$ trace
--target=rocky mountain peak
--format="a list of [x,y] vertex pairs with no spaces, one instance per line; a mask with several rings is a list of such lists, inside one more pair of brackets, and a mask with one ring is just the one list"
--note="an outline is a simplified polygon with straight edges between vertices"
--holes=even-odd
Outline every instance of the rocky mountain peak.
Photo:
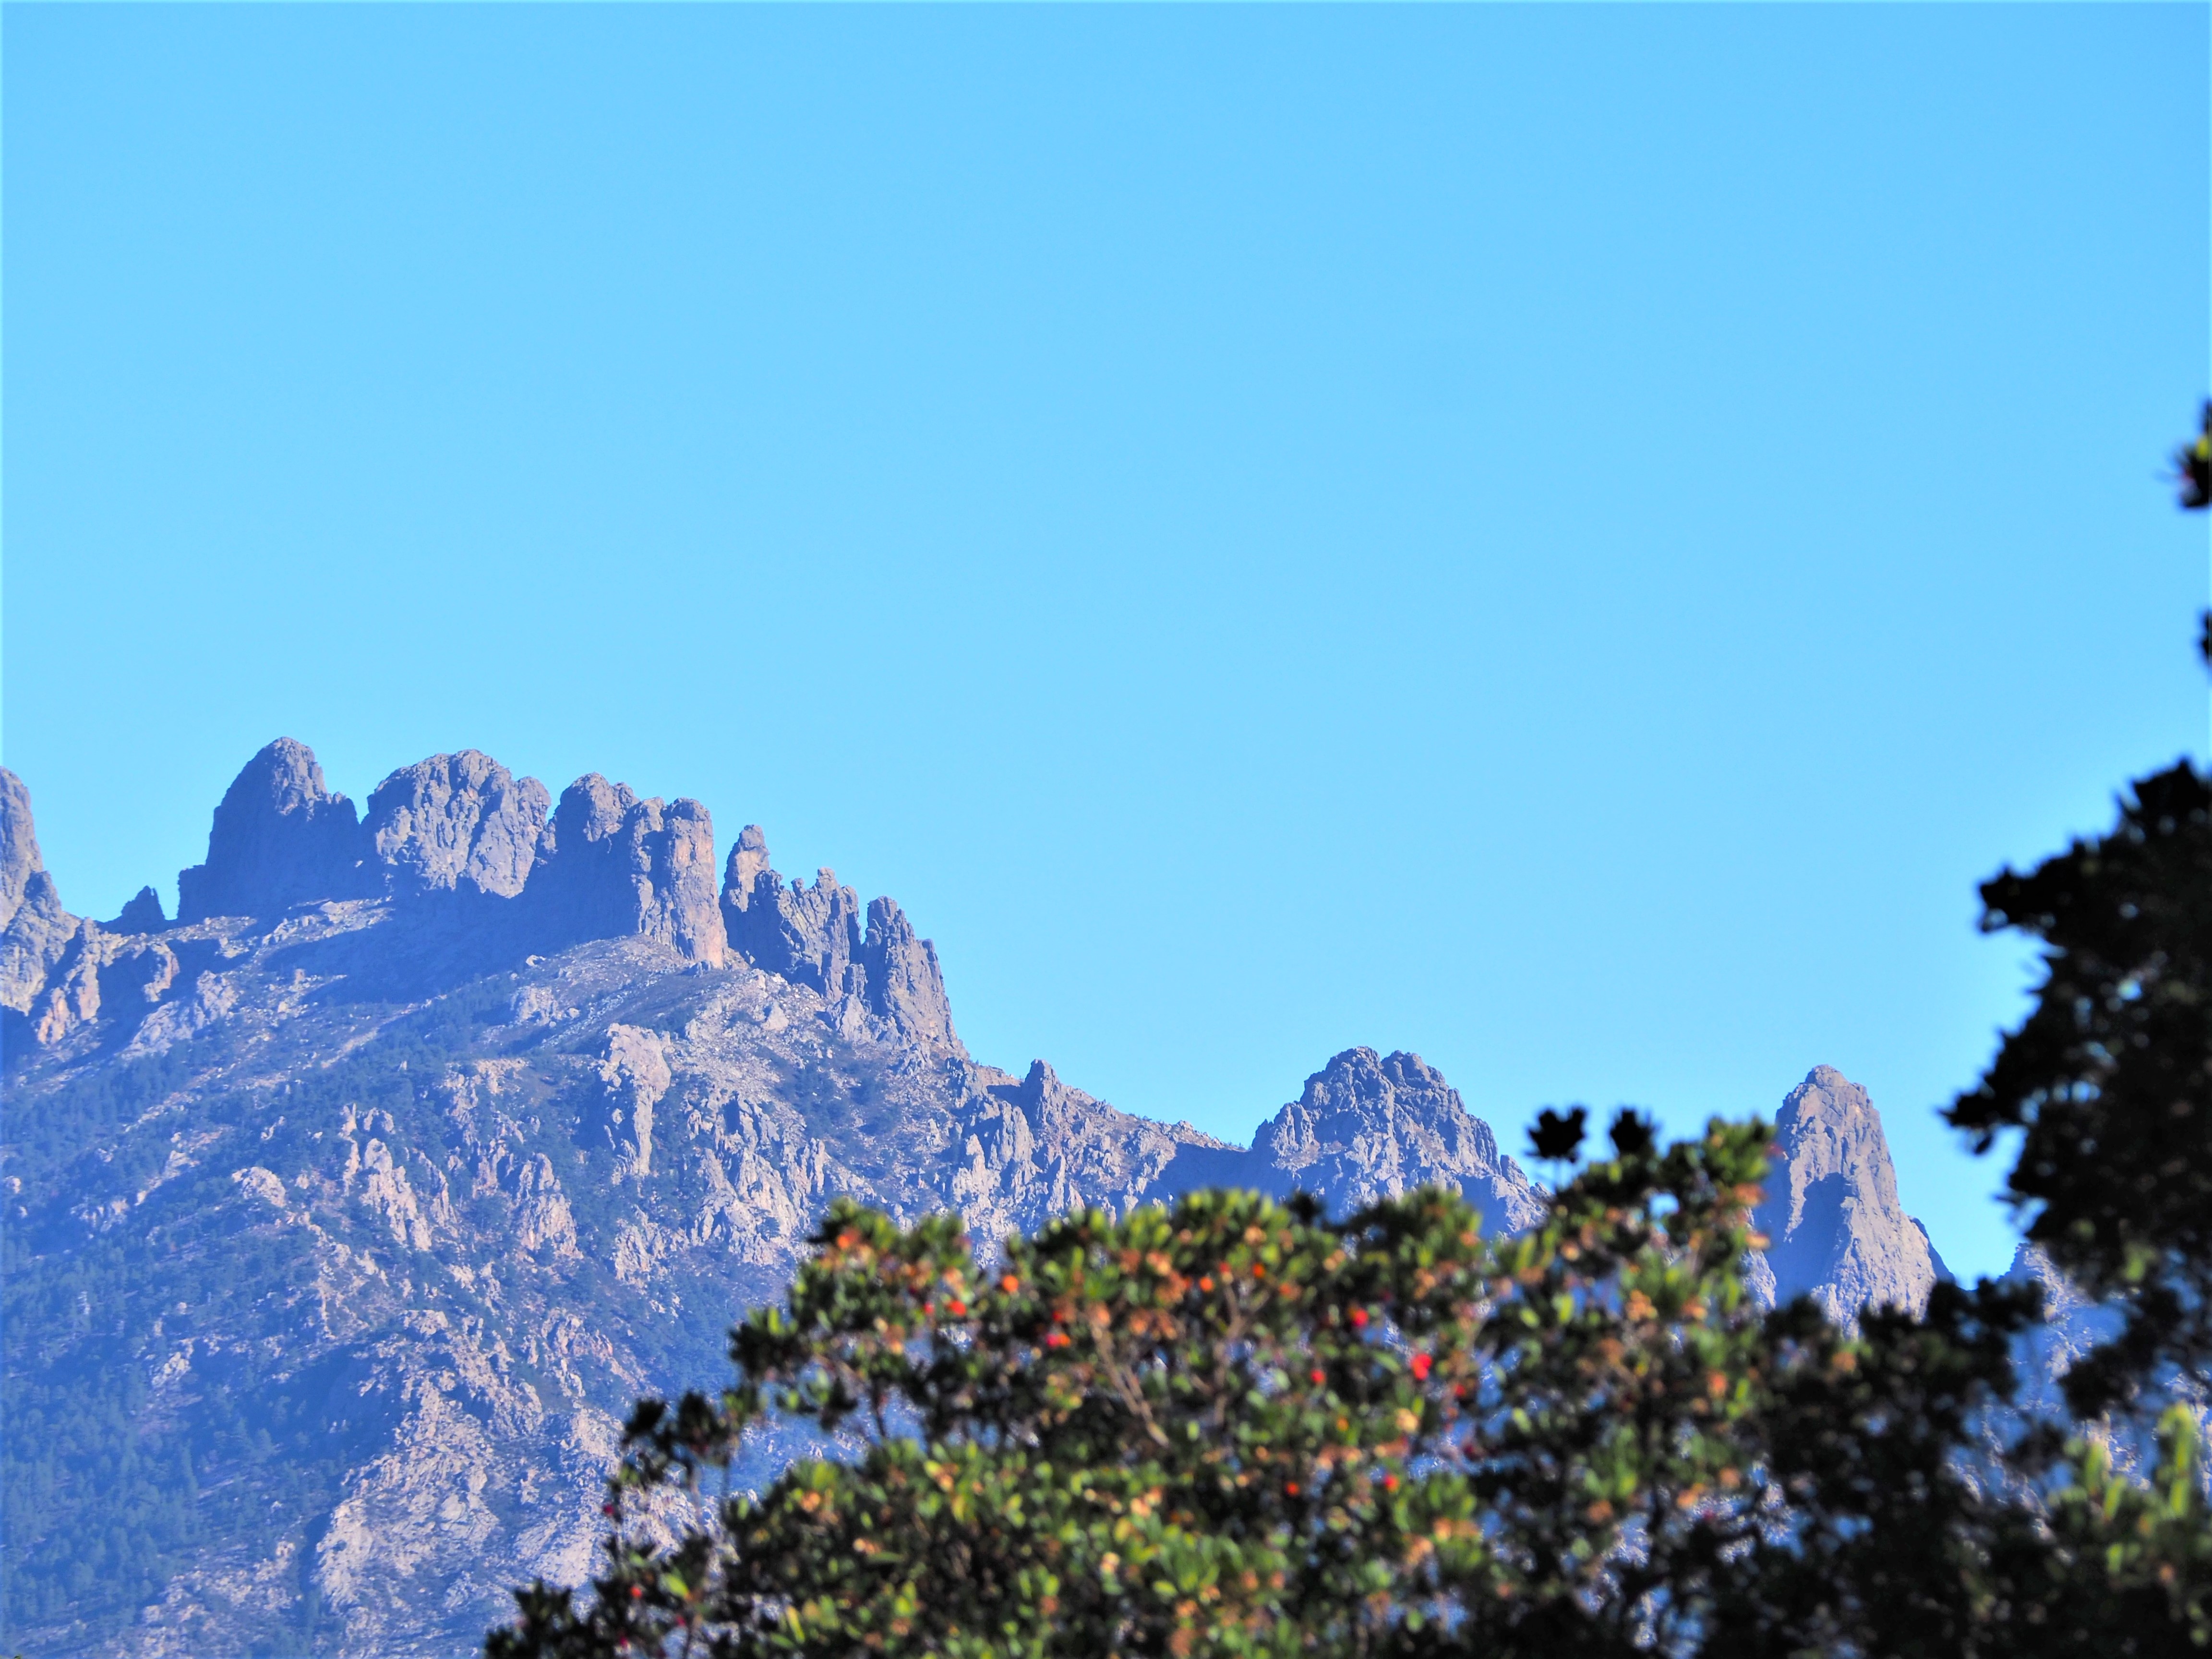
[[933,943],[919,938],[896,901],[881,896],[870,902],[857,967],[866,976],[860,989],[872,1012],[912,1040],[964,1054],[965,1051],[953,1028],[949,1002]]
[[733,845],[725,867],[723,902],[726,908],[742,913],[749,909],[757,883],[763,873],[769,873],[769,857],[763,830],[757,825],[746,825]]
[[0,928],[4,928],[23,902],[29,878],[45,869],[36,839],[29,793],[21,779],[10,770],[0,768]]
[[1385,1056],[1363,1047],[1346,1050],[1307,1079],[1302,1095],[1261,1128],[1249,1157],[1264,1162],[1274,1174],[1261,1183],[1279,1191],[1293,1187],[1312,1193],[1340,1215],[1391,1194],[1431,1183],[1456,1186],[1483,1211],[1487,1227],[1510,1232],[1534,1224],[1542,1212],[1543,1196],[1513,1160],[1501,1153],[1489,1126],[1468,1112],[1458,1091],[1419,1055],[1399,1051]]
[[597,939],[641,936],[668,945],[688,961],[720,964],[729,943],[716,895],[712,817],[696,799],[640,799],[627,787],[592,773],[568,786],[546,826],[526,890],[534,936],[543,949]]
[[1778,1302],[1809,1291],[1832,1320],[1849,1322],[1866,1304],[1891,1305],[1918,1310],[1941,1274],[1923,1228],[1905,1213],[1898,1197],[1894,1170],[1879,1115],[1866,1091],[1832,1067],[1819,1065],[1787,1097],[1777,1118],[1765,1200],[1756,1213],[1755,1224],[1770,1239],[1767,1251],[1751,1273],[1754,1293]]
[[390,774],[371,794],[365,826],[377,860],[386,869],[393,891],[405,893],[467,888],[502,897],[519,896],[528,878],[547,828],[551,802],[547,788],[535,778],[518,779],[487,755],[471,750],[433,757]]
[[328,789],[313,751],[290,738],[280,738],[260,750],[238,775],[213,814],[206,862],[180,872],[179,921],[188,923],[218,915],[270,916],[293,905],[316,900],[363,896],[370,889],[363,862],[370,852],[352,801]]
[[16,774],[0,769],[0,909],[5,912],[5,922],[0,922],[0,1006],[21,1015],[29,1015],[43,988],[79,932],[79,920],[63,908],[52,876],[45,870],[36,836],[29,793]]
[[158,893],[150,886],[143,886],[113,920],[100,924],[103,931],[118,934],[150,934],[163,932],[169,925]]

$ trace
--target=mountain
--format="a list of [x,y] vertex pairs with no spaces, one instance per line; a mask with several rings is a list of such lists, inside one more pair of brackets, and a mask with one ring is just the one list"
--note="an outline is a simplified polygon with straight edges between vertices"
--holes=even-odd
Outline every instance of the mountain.
[[1777,1118],[1765,1202],[1754,1214],[1755,1225],[1770,1241],[1763,1256],[1754,1259],[1750,1273],[1752,1293],[1766,1305],[1809,1293],[1834,1322],[1854,1323],[1857,1310],[1870,1304],[1923,1309],[1935,1283],[1950,1277],[1921,1224],[1906,1215],[1899,1201],[1893,1166],[1878,1114],[1866,1091],[1830,1066],[1817,1066],[1785,1098]]
[[[778,1291],[815,1215],[842,1192],[908,1218],[957,1207],[981,1246],[1081,1204],[1121,1211],[1205,1183],[1312,1191],[1339,1211],[1430,1181],[1456,1184],[1499,1230],[1533,1222],[1543,1196],[1440,1074],[1413,1054],[1339,1053],[1243,1147],[1116,1110],[1034,1061],[1019,1077],[972,1059],[956,1031],[936,951],[888,897],[862,902],[828,870],[787,882],[750,825],[720,860],[707,811],[587,775],[559,794],[475,751],[434,757],[386,777],[362,811],[328,787],[309,750],[283,738],[252,758],[216,808],[204,860],[182,873],[173,921],[149,890],[107,923],[70,915],[43,867],[23,785],[0,771],[0,1203],[2,1640],[30,1654],[469,1653],[519,1581],[584,1576],[621,1416],[635,1397],[720,1375],[729,1320]],[[1777,1281],[1852,1295],[1910,1296],[1918,1270],[1871,1103],[1824,1070],[1785,1104]],[[757,1477],[792,1449],[769,1443],[756,1451]]]

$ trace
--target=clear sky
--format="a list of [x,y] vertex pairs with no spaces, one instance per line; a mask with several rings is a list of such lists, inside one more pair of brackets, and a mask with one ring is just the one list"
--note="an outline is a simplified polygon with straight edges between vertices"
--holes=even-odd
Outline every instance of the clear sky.
[[1419,1050],[1516,1147],[1540,1103],[1644,1102],[1676,1126],[1773,1108],[1816,1062],[1866,1083],[1887,1121],[1904,1194],[1956,1267],[1997,1270],[2012,1248],[1995,1182],[1933,1118],[2022,1007],[2023,951],[1975,933],[1977,881],[2106,823],[2118,784],[2206,744],[2207,688],[2190,648],[2208,547],[2156,477],[2212,382],[2209,356],[2207,8],[1034,9],[8,7],[4,21],[4,760],[25,777],[65,903],[101,916],[201,854],[211,806],[255,748],[290,733],[357,799],[397,765],[470,745],[559,787],[586,769],[709,805],[722,842],[758,821],[780,865],[896,896],[941,950],[960,1029],[978,1056],[1018,1070],[1034,1055],[1120,1106],[1241,1137],[1345,1046]]

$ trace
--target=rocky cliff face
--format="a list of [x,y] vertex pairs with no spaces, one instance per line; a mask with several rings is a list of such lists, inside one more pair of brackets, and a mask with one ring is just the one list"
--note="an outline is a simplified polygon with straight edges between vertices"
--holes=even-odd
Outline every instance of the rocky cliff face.
[[1919,1311],[1942,1271],[1923,1228],[1904,1212],[1897,1195],[1894,1170],[1877,1111],[1865,1091],[1831,1067],[1820,1066],[1788,1095],[1778,1115],[1765,1202],[1757,1212],[1756,1225],[1770,1240],[1763,1261],[1753,1266],[1753,1292],[1770,1304],[1810,1292],[1832,1320],[1850,1323],[1866,1305],[1891,1305]]
[[[0,1641],[33,1655],[466,1654],[508,1609],[507,1585],[585,1576],[620,1417],[634,1398],[719,1376],[729,1320],[776,1292],[828,1199],[849,1193],[904,1218],[957,1207],[982,1249],[1075,1206],[1129,1207],[1214,1182],[1315,1191],[1340,1212],[1426,1181],[1455,1183],[1503,1230],[1534,1220],[1542,1196],[1440,1075],[1414,1054],[1346,1050],[1243,1147],[1117,1111],[1035,1061],[1021,1076],[975,1062],[956,1036],[936,952],[888,898],[866,905],[825,870],[809,887],[784,884],[754,827],[731,848],[719,895],[707,813],[586,776],[560,798],[473,751],[433,757],[385,780],[361,823],[300,745],[281,741],[256,757],[226,796],[176,922],[138,900],[112,925],[70,916],[38,860],[27,793],[0,779],[0,890],[19,893],[0,936],[6,1065],[0,1125],[0,1389],[9,1432],[0,1442]],[[1786,1109],[1791,1174],[1775,1200],[1790,1274],[1832,1259],[1873,1292],[1901,1282],[1869,1230],[1895,1206],[1878,1122],[1833,1073],[1817,1073]],[[791,1449],[771,1442],[755,1453],[763,1476]]]
[[1418,1055],[1400,1052],[1384,1057],[1364,1047],[1342,1052],[1306,1081],[1302,1095],[1259,1128],[1253,1148],[1231,1168],[1205,1176],[1283,1194],[1298,1189],[1315,1194],[1339,1215],[1425,1184],[1456,1187],[1481,1211],[1491,1231],[1511,1232],[1532,1224],[1542,1216],[1544,1195],[1512,1159],[1501,1154],[1489,1125],[1468,1113],[1458,1092]]
[[16,774],[0,768],[0,929],[4,929],[24,902],[30,877],[43,872],[44,865],[35,835],[29,793]]
[[373,857],[386,874],[387,890],[403,895],[462,890],[511,899],[520,894],[538,858],[549,819],[551,797],[536,778],[515,779],[506,769],[477,750],[433,757],[390,775],[371,794],[366,827]]
[[205,862],[179,872],[179,921],[191,922],[217,915],[268,916],[304,902],[365,896],[372,878],[362,865],[368,850],[353,802],[328,790],[313,752],[292,738],[280,737],[255,756],[233,783],[215,812]]

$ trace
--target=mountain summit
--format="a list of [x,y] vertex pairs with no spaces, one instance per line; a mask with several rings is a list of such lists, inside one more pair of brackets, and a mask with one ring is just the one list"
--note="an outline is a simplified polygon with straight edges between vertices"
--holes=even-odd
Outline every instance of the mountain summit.
[[[173,923],[149,890],[105,924],[68,914],[42,864],[22,783],[0,772],[0,1039],[4,1039],[4,1444],[0,1633],[30,1655],[191,1656],[252,1651],[387,1656],[468,1653],[531,1577],[575,1583],[589,1572],[600,1491],[630,1401],[720,1375],[728,1322],[779,1291],[828,1200],[848,1193],[905,1219],[957,1208],[981,1248],[1076,1206],[1127,1209],[1206,1183],[1311,1191],[1340,1212],[1425,1182],[1457,1185],[1500,1230],[1534,1221],[1543,1196],[1442,1076],[1414,1054],[1345,1049],[1241,1147],[1115,1109],[1034,1060],[1020,1076],[975,1061],[956,1033],[936,951],[889,897],[863,902],[829,871],[787,882],[750,825],[720,860],[706,809],[588,775],[554,795],[476,750],[433,757],[385,778],[362,812],[328,789],[311,750],[283,738],[257,754],[224,796]],[[1835,1073],[1817,1072],[1784,1108],[1785,1179],[1775,1192],[1778,1275],[1848,1299],[1918,1282],[1894,1227],[1894,1183],[1870,1105]],[[756,1448],[755,1479],[795,1449],[770,1440]]]

